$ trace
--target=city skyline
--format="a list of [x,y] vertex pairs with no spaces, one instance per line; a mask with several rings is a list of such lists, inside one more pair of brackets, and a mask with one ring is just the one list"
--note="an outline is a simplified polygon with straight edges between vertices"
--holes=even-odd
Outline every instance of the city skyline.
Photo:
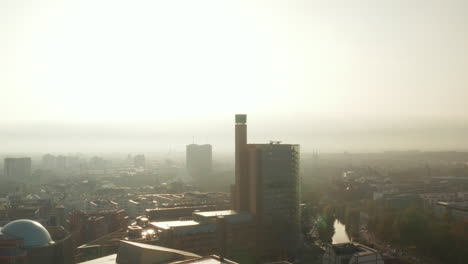
[[133,0],[1,0],[0,5],[0,228],[0,262],[54,264],[169,263],[292,264],[446,264],[468,264],[468,88],[468,0]]

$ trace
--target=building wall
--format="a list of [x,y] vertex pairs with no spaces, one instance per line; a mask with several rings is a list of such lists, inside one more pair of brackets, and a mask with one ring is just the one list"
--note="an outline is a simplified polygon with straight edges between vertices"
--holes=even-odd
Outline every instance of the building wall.
[[295,145],[267,144],[259,147],[257,167],[259,165],[258,174],[259,180],[257,189],[261,192],[258,196],[257,204],[260,208],[257,212],[260,221],[259,226],[263,234],[263,243],[266,247],[267,254],[274,254],[285,250],[284,254],[289,254],[293,252],[297,246],[300,230],[300,206],[299,161],[299,147]]
[[257,250],[261,254],[260,258],[268,257],[274,259],[280,259],[293,254],[297,247],[300,235],[300,189],[299,166],[299,146],[282,144],[275,142],[268,144],[247,144],[246,115],[236,115],[235,134],[235,173],[236,179],[232,194],[234,209],[239,212],[249,212],[256,218],[257,234],[250,240],[256,240]]
[[384,264],[384,262],[380,254],[369,254],[371,255],[360,256],[358,255],[352,256],[349,262],[349,264]]

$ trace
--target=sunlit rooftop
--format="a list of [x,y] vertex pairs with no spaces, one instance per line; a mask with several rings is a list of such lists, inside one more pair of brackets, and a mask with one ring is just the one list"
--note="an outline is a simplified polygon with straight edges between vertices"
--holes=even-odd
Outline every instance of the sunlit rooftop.
[[194,226],[199,225],[199,223],[195,221],[191,220],[178,220],[176,221],[155,222],[151,222],[151,226],[152,225],[158,228],[165,229],[169,229],[175,227],[190,226]]
[[222,210],[220,211],[216,211],[198,212],[193,213],[199,215],[200,215],[204,217],[212,217],[223,216],[227,216],[237,214],[237,212],[233,210]]

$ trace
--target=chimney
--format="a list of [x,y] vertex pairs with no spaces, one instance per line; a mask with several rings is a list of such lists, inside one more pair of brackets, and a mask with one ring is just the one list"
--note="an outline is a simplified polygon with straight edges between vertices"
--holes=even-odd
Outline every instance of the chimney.
[[234,205],[234,209],[239,212],[244,211],[249,211],[249,181],[247,167],[248,169],[247,160],[246,150],[247,144],[247,115],[243,114],[236,114],[235,117],[235,182]]

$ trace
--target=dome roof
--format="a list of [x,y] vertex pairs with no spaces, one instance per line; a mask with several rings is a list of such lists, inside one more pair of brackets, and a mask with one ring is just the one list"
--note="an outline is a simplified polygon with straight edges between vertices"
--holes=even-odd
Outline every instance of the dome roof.
[[53,242],[49,233],[40,223],[30,220],[22,219],[20,220],[16,220],[9,223],[2,228],[1,232],[5,234],[23,238],[24,242],[24,247],[28,248],[45,246],[50,244]]

